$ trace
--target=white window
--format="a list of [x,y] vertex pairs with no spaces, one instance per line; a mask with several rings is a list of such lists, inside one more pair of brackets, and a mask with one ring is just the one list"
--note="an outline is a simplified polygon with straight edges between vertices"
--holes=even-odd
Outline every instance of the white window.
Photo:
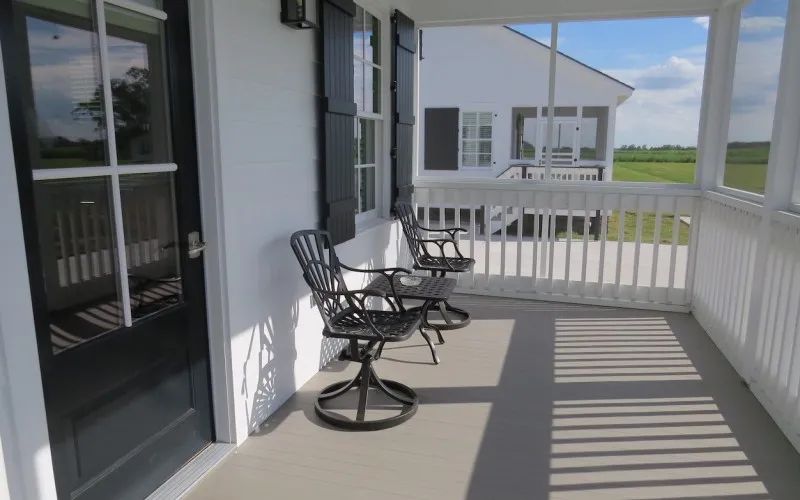
[[354,27],[353,41],[354,47],[354,75],[355,99],[359,114],[369,114],[376,115],[381,113],[381,94],[381,24],[379,19],[357,5]]
[[490,167],[492,164],[492,132],[493,113],[489,112],[463,112],[461,120],[461,132],[462,142],[461,153],[462,167]]
[[[756,0],[745,6],[741,18],[741,26],[737,48],[725,167],[723,181],[724,186],[759,194],[764,194],[774,120],[788,5],[788,0]],[[764,10],[769,10],[771,17],[764,17]],[[757,31],[751,27],[757,25],[761,27]],[[767,24],[762,23],[766,19],[773,21]]]
[[381,21],[361,7],[357,6],[354,28],[353,42],[354,46],[354,92],[358,115],[355,121],[355,135],[354,156],[357,223],[377,215],[380,168],[380,143],[382,118],[381,113],[382,87],[381,68]]
[[376,207],[376,174],[377,166],[376,143],[376,132],[377,124],[376,120],[364,118],[357,118],[355,124],[355,183],[357,203],[356,213],[363,214],[374,211]]

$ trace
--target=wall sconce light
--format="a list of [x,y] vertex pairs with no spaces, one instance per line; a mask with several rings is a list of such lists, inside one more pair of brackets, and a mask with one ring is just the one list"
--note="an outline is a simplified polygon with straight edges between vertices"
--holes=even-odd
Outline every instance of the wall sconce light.
[[316,20],[317,0],[281,0],[281,22],[290,27],[296,29],[310,29],[316,27]]

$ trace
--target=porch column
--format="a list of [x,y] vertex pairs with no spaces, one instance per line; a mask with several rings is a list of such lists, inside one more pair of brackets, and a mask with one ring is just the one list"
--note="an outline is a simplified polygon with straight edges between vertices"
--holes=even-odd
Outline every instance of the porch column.
[[771,239],[773,215],[777,212],[788,210],[791,205],[794,187],[795,173],[798,167],[798,144],[800,140],[800,96],[796,93],[800,85],[800,17],[800,0],[790,0],[786,24],[780,74],[767,174],[759,232],[745,344],[745,367],[747,380],[755,383],[755,374],[754,365],[762,313],[763,298]]
[[711,16],[706,58],[706,75],[703,89],[698,142],[698,154],[695,179],[703,191],[715,189],[721,182],[724,170],[728,126],[731,102],[736,50],[738,40],[741,3],[723,6]]

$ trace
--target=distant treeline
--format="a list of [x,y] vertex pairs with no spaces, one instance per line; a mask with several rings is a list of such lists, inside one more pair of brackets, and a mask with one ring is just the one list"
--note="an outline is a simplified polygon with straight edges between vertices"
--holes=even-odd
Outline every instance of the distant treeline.
[[636,145],[631,144],[629,145],[623,145],[617,148],[616,151],[686,151],[696,151],[696,146],[686,146],[666,144],[659,146]]
[[[670,163],[696,163],[697,148],[693,146],[667,145],[658,146],[634,145],[624,145],[615,149],[615,162],[647,162]],[[756,164],[766,164],[768,159],[770,142],[732,142],[728,144],[727,163]]]

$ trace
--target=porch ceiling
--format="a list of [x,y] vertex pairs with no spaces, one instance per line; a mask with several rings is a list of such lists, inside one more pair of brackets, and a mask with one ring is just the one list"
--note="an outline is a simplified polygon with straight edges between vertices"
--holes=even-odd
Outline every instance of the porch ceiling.
[[537,22],[565,19],[612,18],[651,16],[705,15],[732,0],[561,0],[557,1],[535,0],[495,0],[491,1],[477,0],[407,0],[411,15],[420,26],[435,26],[473,24],[495,24]]

